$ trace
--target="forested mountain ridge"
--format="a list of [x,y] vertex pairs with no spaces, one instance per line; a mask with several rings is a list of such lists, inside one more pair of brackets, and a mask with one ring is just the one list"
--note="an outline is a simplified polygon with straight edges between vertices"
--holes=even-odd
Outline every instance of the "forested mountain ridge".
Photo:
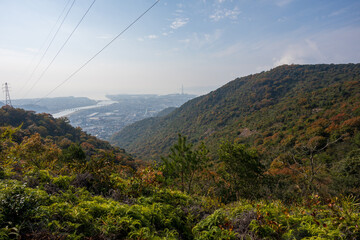
[[[32,110],[38,112],[55,113],[67,109],[82,107],[92,105],[96,105],[97,101],[84,97],[76,97],[71,96],[67,97],[57,97],[53,98],[35,99],[12,99],[12,105],[17,108],[21,108],[27,110]],[[5,105],[0,102],[0,106]]]
[[221,139],[228,139],[248,143],[255,146],[262,152],[266,152],[275,148],[291,147],[302,144],[317,136],[329,139],[340,137],[342,131],[355,126],[360,113],[359,107],[360,101],[360,64],[348,64],[330,65],[323,64],[319,65],[284,65],[265,72],[235,79],[222,87],[206,95],[199,97],[188,102],[168,115],[163,117],[146,119],[129,126],[113,136],[112,143],[124,148],[140,157],[150,158],[167,153],[169,148],[177,137],[178,133],[188,136],[192,142],[204,141],[211,149],[215,149]]
[[78,145],[84,150],[89,159],[101,152],[110,152],[116,155],[114,158],[125,162],[134,160],[122,149],[114,148],[107,142],[99,139],[86,133],[79,128],[75,128],[71,126],[67,118],[53,118],[51,114],[45,113],[36,114],[35,112],[8,106],[4,106],[0,108],[0,130],[4,132],[6,128],[18,128],[12,135],[14,141],[20,144],[26,140],[33,138],[39,139],[43,142],[51,143],[60,149],[66,149],[73,145]]
[[[211,156],[205,144],[191,144],[182,134],[160,163],[151,164],[133,160],[121,150],[85,133],[79,128],[72,128],[65,118],[56,120],[50,114],[38,114],[6,106],[0,109],[0,239],[98,239],[102,240],[119,239],[292,239],[360,239],[360,233],[360,166],[359,65],[321,66],[303,66],[283,66],[272,71],[239,79],[208,95],[189,102],[165,116],[149,119],[149,130],[152,124],[169,124],[164,126],[181,132],[181,122],[186,123],[188,136],[192,134],[192,139],[204,140],[213,151]],[[306,73],[304,80],[297,76],[299,69]],[[197,131],[204,124],[206,132]],[[159,138],[156,132],[146,132]],[[249,105],[238,105],[239,100]],[[234,88],[237,83],[241,90]]]

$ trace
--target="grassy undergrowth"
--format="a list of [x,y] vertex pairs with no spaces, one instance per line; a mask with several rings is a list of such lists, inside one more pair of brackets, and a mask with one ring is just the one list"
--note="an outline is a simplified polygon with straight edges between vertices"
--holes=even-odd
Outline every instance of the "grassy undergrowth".
[[[191,196],[181,192],[158,186],[154,183],[143,186],[143,195],[134,195],[128,190],[136,186],[146,178],[132,179],[122,179],[123,181],[112,195],[104,196],[92,194],[86,187],[81,188],[74,186],[72,176],[53,176],[46,170],[28,172],[24,175],[22,180],[13,180],[6,173],[0,181],[0,239],[181,239],[360,239],[360,206],[353,197],[341,197],[325,200],[314,194],[301,202],[286,205],[279,200],[259,201],[242,200],[226,205],[221,204],[210,198]],[[113,179],[119,180],[119,176],[112,176]]]

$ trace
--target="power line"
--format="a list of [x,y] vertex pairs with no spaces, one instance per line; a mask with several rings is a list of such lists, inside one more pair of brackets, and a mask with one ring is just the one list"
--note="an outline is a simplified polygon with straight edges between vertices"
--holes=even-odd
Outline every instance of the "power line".
[[[28,80],[29,82],[38,68],[40,64],[44,58],[53,42],[59,32],[69,13],[74,5],[74,4],[76,0],[73,0],[72,4],[71,5],[58,28],[50,42],[47,47],[41,58],[32,72]],[[27,93],[23,96],[23,98],[25,97]]]
[[[42,44],[40,48],[40,50],[44,48],[47,41],[51,35],[51,34],[54,30],[56,26],[59,22],[61,18],[61,17],[64,13],[66,9],[71,1],[72,0],[68,0],[63,9],[61,13],[53,26],[50,31],[45,40]],[[37,53],[36,57],[38,55]]]
[[[53,32],[56,26],[59,22],[61,18],[62,14],[63,15],[71,0],[68,0],[60,14],[57,19],[55,23],[52,27],[44,41],[41,45],[41,46],[38,52],[35,54],[30,62],[32,62],[37,58],[41,51],[45,46],[46,43],[50,37],[52,32]],[[19,92],[21,92],[27,84],[30,79],[27,79],[27,80],[22,86],[19,90]],[[30,63],[26,70],[22,75],[26,73],[30,68],[31,64]]]
[[76,70],[68,77],[62,82],[53,89],[47,94],[43,97],[36,101],[35,104],[36,104],[42,100],[47,97],[56,90],[64,84],[74,76],[82,69],[88,64],[95,58],[110,45],[118,38],[130,28],[137,22],[159,2],[161,0],[158,0],[153,4],[137,18],[132,22],[122,31],[107,44],[93,56],[82,65]]
[[97,0],[93,0],[93,1],[78,23],[68,37],[56,54],[51,61],[44,70],[41,74],[39,78],[36,80],[32,86],[25,95],[27,95],[34,87],[42,78],[53,63],[60,53],[70,39],[81,23],[92,7],[96,1]]

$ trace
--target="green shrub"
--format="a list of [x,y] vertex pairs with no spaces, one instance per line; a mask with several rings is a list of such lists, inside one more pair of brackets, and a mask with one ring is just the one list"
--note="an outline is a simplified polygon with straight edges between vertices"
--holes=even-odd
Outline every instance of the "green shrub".
[[195,237],[195,239],[215,239],[213,240],[220,239],[236,239],[236,235],[232,230],[231,222],[229,218],[226,216],[228,216],[228,212],[223,209],[218,209],[220,210],[217,210],[212,214],[203,220],[198,223],[193,229],[193,233]]
[[0,165],[0,179],[4,179],[5,177],[5,171]]
[[53,184],[63,190],[68,190],[71,182],[73,179],[73,177],[69,176],[59,176],[52,179]]
[[44,191],[38,189],[34,189],[26,187],[26,185],[19,182],[12,180],[0,182],[0,212],[1,218],[0,227],[4,228],[12,228],[20,224],[23,231],[27,231],[30,227],[33,228],[39,222],[37,218],[37,214],[39,214],[41,205],[47,205],[49,202],[49,198],[48,194]]
[[359,206],[353,198],[335,198],[326,204],[321,202],[318,196],[314,195],[302,205],[285,206],[279,201],[268,203],[260,203],[257,208],[257,220],[251,223],[251,229],[264,239],[270,239],[274,238],[283,239],[301,239],[305,238],[328,239],[358,239],[360,236],[360,231],[358,226],[360,226],[360,219]]

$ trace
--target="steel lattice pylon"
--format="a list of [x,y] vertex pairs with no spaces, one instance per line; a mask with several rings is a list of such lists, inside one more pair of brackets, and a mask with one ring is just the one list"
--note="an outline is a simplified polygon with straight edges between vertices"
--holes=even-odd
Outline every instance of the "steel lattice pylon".
[[10,97],[9,88],[7,83],[5,83],[3,87],[3,88],[5,95],[5,105],[7,106],[11,106],[12,108],[12,105]]

